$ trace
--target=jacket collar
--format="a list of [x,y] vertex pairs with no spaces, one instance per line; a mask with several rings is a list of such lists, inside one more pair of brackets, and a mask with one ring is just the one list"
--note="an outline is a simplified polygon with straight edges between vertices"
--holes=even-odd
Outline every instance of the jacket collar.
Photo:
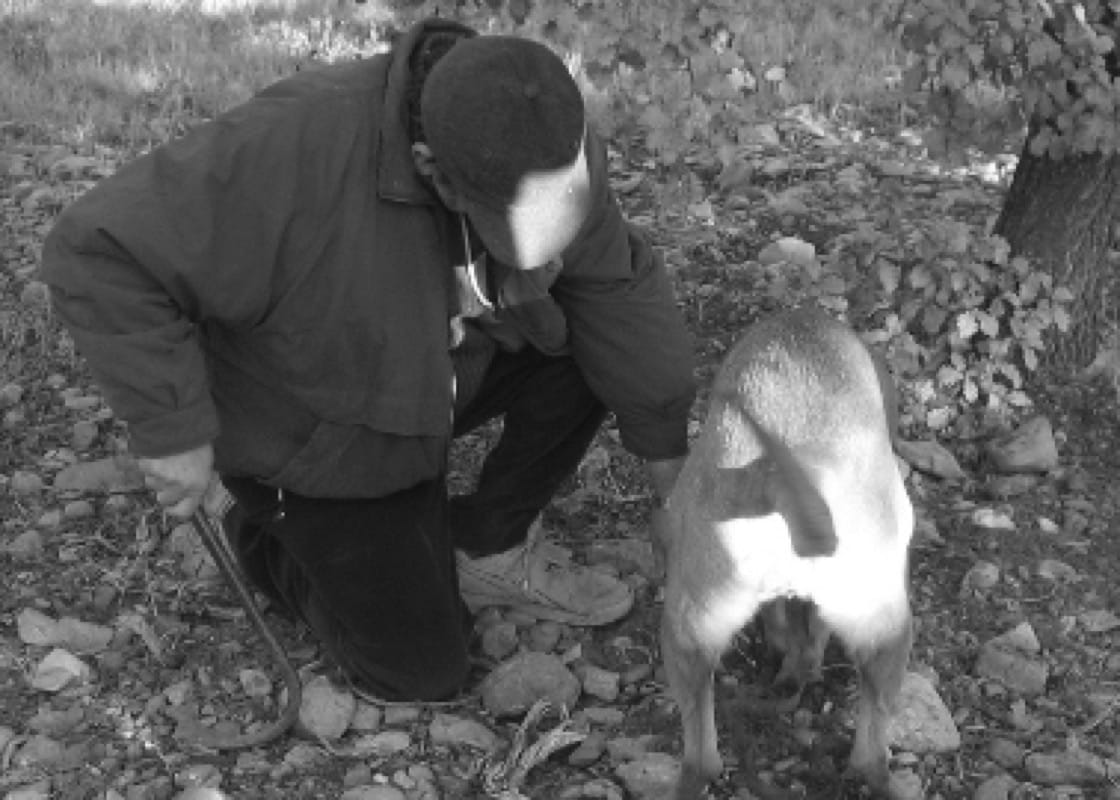
[[409,203],[430,204],[434,202],[433,194],[415,170],[408,132],[407,92],[410,74],[409,59],[412,52],[424,36],[440,32],[460,33],[469,36],[478,35],[472,29],[452,21],[436,18],[430,18],[415,25],[396,43],[391,52],[382,111],[378,172],[378,189],[381,197]]

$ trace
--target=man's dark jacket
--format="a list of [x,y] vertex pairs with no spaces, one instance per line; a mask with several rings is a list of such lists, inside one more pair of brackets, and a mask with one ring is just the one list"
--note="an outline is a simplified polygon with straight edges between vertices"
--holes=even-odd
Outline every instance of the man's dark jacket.
[[[127,165],[67,208],[46,240],[41,271],[57,309],[117,415],[128,423],[132,450],[140,456],[163,457],[214,442],[216,469],[316,497],[376,497],[442,474],[451,427],[453,366],[449,351],[449,321],[461,313],[453,267],[464,255],[459,218],[442,206],[414,170],[407,124],[408,54],[424,34],[436,31],[470,32],[450,22],[429,21],[411,30],[390,54],[297,73],[183,137]],[[587,147],[596,203],[576,241],[564,252],[559,275],[501,270],[499,322],[547,354],[571,353],[592,389],[616,416],[624,446],[642,458],[660,460],[685,454],[686,421],[693,394],[691,347],[662,264],[645,240],[624,222],[609,187],[603,144],[590,134]]]

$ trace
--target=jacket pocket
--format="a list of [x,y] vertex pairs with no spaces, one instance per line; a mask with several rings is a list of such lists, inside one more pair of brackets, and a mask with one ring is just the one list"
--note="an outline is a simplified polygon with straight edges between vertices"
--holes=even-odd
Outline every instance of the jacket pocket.
[[277,472],[263,481],[268,484],[310,497],[327,498],[372,498],[385,496],[440,477],[446,473],[447,442],[444,437],[401,436],[372,430],[360,425],[320,421],[305,445]]

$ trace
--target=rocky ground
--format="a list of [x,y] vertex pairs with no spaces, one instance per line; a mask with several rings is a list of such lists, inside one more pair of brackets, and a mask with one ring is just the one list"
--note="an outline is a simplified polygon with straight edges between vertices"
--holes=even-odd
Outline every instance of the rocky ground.
[[[306,684],[298,729],[272,743],[235,753],[206,748],[209,731],[257,731],[284,708],[282,675],[189,526],[175,526],[158,513],[124,456],[124,433],[45,308],[44,293],[32,274],[43,235],[58,208],[120,162],[122,154],[105,148],[78,152],[7,129],[0,141],[0,337],[0,566],[0,796],[12,800],[46,798],[156,800],[223,796],[411,800],[443,798],[656,798],[666,796],[681,751],[675,711],[664,695],[655,638],[660,596],[647,534],[648,496],[637,465],[609,429],[600,437],[576,480],[546,513],[546,527],[578,559],[614,571],[634,586],[639,602],[627,620],[600,630],[578,630],[494,610],[479,616],[477,687],[459,700],[439,705],[386,704],[362,697],[321,664],[314,643],[285,620],[268,616]],[[1056,370],[1035,387],[1036,412],[1050,424],[1042,429],[1042,471],[997,477],[983,441],[941,441],[963,471],[954,479],[911,470],[907,483],[920,516],[911,569],[917,637],[894,744],[894,767],[906,796],[938,798],[1120,798],[1120,548],[1116,539],[1117,397],[1112,387],[1078,383]],[[697,341],[698,375],[705,388],[724,350],[753,319],[783,304],[757,254],[782,235],[825,249],[850,223],[851,204],[903,204],[905,214],[972,217],[994,213],[1001,197],[999,182],[939,172],[913,158],[906,138],[894,132],[856,137],[791,122],[749,157],[755,174],[735,192],[702,192],[680,203],[652,190],[647,162],[617,153],[615,183],[630,215],[651,229],[675,276],[679,297]],[[747,630],[727,658],[719,679],[721,744],[728,770],[711,789],[712,798],[863,796],[860,785],[839,779],[851,737],[853,673],[839,652],[830,651],[824,679],[791,704],[759,703],[759,691],[774,668],[753,631]],[[493,430],[459,442],[454,459],[457,486],[465,485]]]

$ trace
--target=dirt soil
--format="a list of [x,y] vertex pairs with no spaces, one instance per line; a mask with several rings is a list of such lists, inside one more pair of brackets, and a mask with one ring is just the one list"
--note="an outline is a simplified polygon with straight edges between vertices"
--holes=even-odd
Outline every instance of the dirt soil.
[[[294,736],[241,754],[200,750],[182,736],[187,716],[204,723],[265,721],[278,712],[275,699],[253,699],[241,691],[238,674],[251,667],[279,676],[231,591],[219,580],[190,576],[166,542],[173,527],[145,493],[62,497],[49,490],[53,476],[66,463],[108,456],[124,448],[124,428],[110,415],[82,362],[46,311],[33,274],[43,236],[59,207],[97,177],[52,170],[59,154],[52,142],[7,132],[1,141],[0,208],[4,216],[0,249],[0,477],[0,575],[0,794],[46,778],[56,798],[170,798],[187,769],[214,768],[224,776],[222,788],[233,797],[337,797],[363,768],[389,777],[422,760],[436,773],[447,797],[484,797],[477,757],[457,750],[427,749],[419,732],[408,750],[362,765],[352,758],[293,759]],[[1061,789],[1032,785],[1022,765],[996,766],[992,742],[1013,743],[1025,753],[1062,751],[1071,744],[1120,761],[1120,707],[1099,697],[1120,697],[1120,630],[1093,631],[1082,622],[1089,611],[1120,611],[1120,547],[1114,486],[1120,461],[1120,405],[1112,386],[1074,383],[1066,370],[1051,370],[1032,388],[1037,411],[1049,417],[1058,438],[1061,467],[1013,498],[992,498],[980,442],[942,441],[969,474],[966,481],[944,481],[914,472],[907,483],[923,525],[912,554],[912,593],[918,628],[911,666],[933,677],[963,736],[959,751],[901,759],[922,779],[927,797],[970,798],[985,778],[1006,769],[1020,783],[1013,797],[1118,797],[1117,788],[1099,784]],[[835,175],[855,164],[872,176],[867,203],[905,202],[907,214],[958,214],[971,218],[997,211],[1002,189],[978,179],[921,169],[900,177],[878,169],[883,161],[914,158],[893,130],[836,145],[792,135],[757,158],[786,160],[778,187],[762,176],[752,190],[720,195],[710,174],[702,196],[669,207],[648,178],[655,168],[637,152],[615,154],[615,181],[627,212],[650,230],[673,272],[682,309],[697,343],[697,377],[706,389],[723,353],[752,320],[783,305],[752,258],[775,236],[797,236],[825,250],[845,225]],[[750,629],[726,659],[721,685],[721,745],[729,767],[711,797],[747,797],[747,764],[774,785],[820,797],[860,797],[862,788],[838,781],[851,738],[850,715],[854,676],[841,654],[830,650],[824,682],[805,692],[797,709],[759,716],[745,712],[747,689],[764,681],[771,666]],[[657,660],[658,586],[624,569],[640,598],[630,617],[603,630],[566,632],[566,643],[603,668],[636,676],[614,702],[624,719],[612,737],[649,737],[648,748],[679,755],[679,731],[673,707],[663,698]],[[608,428],[596,441],[593,457],[545,517],[552,536],[584,555],[593,542],[647,536],[648,493],[638,465]],[[89,681],[53,693],[32,689],[28,679],[50,649],[20,641],[15,618],[27,608],[113,627],[118,633],[108,649],[86,659],[93,669]],[[976,675],[979,646],[1025,620],[1038,634],[1049,675],[1044,695],[1025,699]],[[567,787],[614,775],[611,758],[576,767],[559,754],[533,771],[522,789],[531,797],[556,797]],[[318,650],[303,631],[270,614],[283,644],[300,667],[315,664]],[[455,450],[455,485],[464,486],[494,431],[461,440]],[[515,725],[489,719],[474,695],[450,707],[511,739]],[[963,589],[965,574],[981,560],[996,565],[1000,578],[984,592]],[[35,735],[47,735],[59,749],[51,759],[28,763],[18,755]],[[804,186],[803,211],[775,208],[768,197],[788,186]],[[974,525],[973,512],[982,507],[1005,513],[1015,522],[1011,531]],[[947,209],[936,198],[966,188],[975,201]],[[438,709],[421,707],[403,727],[420,732]],[[101,150],[82,154],[112,167],[124,155]],[[794,719],[811,720],[812,744],[794,735]],[[1049,558],[1069,566],[1058,579],[1041,565]],[[94,436],[78,451],[74,438],[92,424]],[[44,487],[27,491],[28,475],[40,477]],[[65,712],[76,715],[70,726],[57,721]],[[121,634],[123,614],[133,626]]]

